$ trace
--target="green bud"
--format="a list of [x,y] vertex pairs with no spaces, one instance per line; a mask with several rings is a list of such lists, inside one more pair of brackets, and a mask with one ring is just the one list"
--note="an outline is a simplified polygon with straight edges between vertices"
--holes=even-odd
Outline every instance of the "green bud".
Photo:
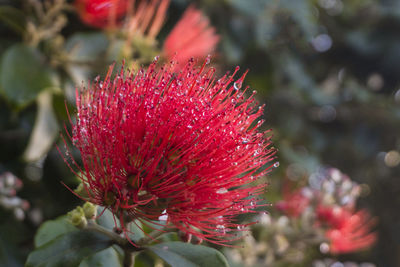
[[89,199],[90,196],[88,194],[83,184],[84,183],[80,183],[78,187],[73,191],[80,196],[85,199]]
[[86,202],[83,206],[83,211],[86,218],[87,219],[92,219],[96,216],[97,212],[97,206],[89,202]]
[[78,228],[82,228],[86,227],[87,223],[87,221],[83,210],[82,207],[77,207],[77,208],[68,213],[69,220],[71,224]]

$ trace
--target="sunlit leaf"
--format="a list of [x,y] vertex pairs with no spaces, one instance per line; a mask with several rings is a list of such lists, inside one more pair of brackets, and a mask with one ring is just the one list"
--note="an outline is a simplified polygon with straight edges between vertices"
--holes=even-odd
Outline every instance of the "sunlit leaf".
[[47,90],[39,94],[37,99],[38,111],[36,117],[35,124],[27,147],[24,153],[23,157],[26,161],[31,162],[38,160],[49,151],[52,146],[54,141],[57,136],[59,129],[58,125],[57,120],[54,113],[52,103],[52,96],[51,92]]

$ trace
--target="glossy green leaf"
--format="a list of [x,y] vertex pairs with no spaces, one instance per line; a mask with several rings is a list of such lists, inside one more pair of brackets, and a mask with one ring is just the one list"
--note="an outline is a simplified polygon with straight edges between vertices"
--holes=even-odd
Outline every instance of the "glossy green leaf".
[[25,267],[74,267],[79,265],[83,259],[92,255],[97,252],[107,248],[112,245],[112,241],[107,237],[101,234],[85,231],[73,231],[60,236],[38,248],[29,254]]
[[[121,227],[120,223],[118,218],[113,218],[112,212],[107,209],[104,212],[104,207],[102,207],[98,206],[98,211],[97,209],[98,214],[103,214],[97,218],[96,221],[98,224],[110,230],[114,229],[115,225],[116,222],[119,227]],[[142,229],[143,229],[143,225],[139,221],[135,220],[135,221],[129,224],[129,232],[130,230],[129,236],[133,241],[137,241],[142,238],[146,236],[145,235]]]
[[[119,222],[118,221],[118,219],[116,217],[114,222],[113,214],[108,209],[104,210],[104,207],[98,206],[97,209],[98,218],[96,220],[97,223],[102,226],[110,230],[112,230],[113,229],[115,225],[115,221]],[[101,215],[101,216],[98,215],[102,214]]]
[[166,242],[149,247],[147,248],[171,265],[175,267],[200,267],[198,266],[216,267],[229,266],[227,261],[223,255],[219,251],[212,248],[199,245],[195,245],[187,243],[179,242]]
[[54,220],[47,221],[40,226],[35,236],[34,241],[35,247],[39,247],[45,244],[62,235],[73,231],[77,231],[78,229],[68,222],[67,216],[62,216]]
[[53,78],[53,72],[45,65],[43,57],[39,52],[33,48],[21,44],[17,44],[7,49],[2,58],[0,66],[0,91],[9,101],[17,104],[18,105],[24,105],[34,100],[41,91],[47,88],[55,86],[57,82]]
[[139,221],[135,220],[135,221],[130,223],[129,226],[130,235],[129,233],[130,238],[134,241],[137,241],[144,237],[145,237],[145,235],[143,231],[144,230],[142,225]]
[[94,254],[83,260],[79,266],[80,267],[115,267],[122,266],[121,263],[120,259],[117,252],[114,248],[111,247],[109,248],[101,251]]

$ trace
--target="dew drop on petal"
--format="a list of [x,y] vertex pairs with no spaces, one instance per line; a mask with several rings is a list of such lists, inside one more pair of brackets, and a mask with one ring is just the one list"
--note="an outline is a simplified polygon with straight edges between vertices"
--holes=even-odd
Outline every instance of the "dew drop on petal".
[[229,191],[225,188],[221,188],[217,190],[216,193],[219,194],[223,194],[228,192]]
[[209,64],[211,60],[211,55],[209,55],[206,57],[205,64]]

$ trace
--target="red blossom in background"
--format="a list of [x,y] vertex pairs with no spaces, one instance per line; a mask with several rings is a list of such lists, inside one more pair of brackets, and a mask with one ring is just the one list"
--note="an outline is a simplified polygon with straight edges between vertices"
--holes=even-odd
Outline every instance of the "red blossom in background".
[[163,51],[168,60],[175,59],[181,67],[191,58],[204,58],[209,54],[213,53],[219,40],[219,36],[215,32],[215,28],[210,25],[207,17],[202,12],[191,6],[184,13],[182,17],[175,26],[164,42]]
[[304,194],[301,189],[295,190],[296,191],[291,191],[286,188],[284,188],[283,195],[283,200],[278,202],[277,202],[276,206],[278,210],[282,211],[282,212],[291,217],[299,217],[302,213],[309,205],[310,199],[306,196]]
[[371,232],[371,228],[375,225],[375,219],[374,221],[366,210],[362,210],[355,213],[342,207],[319,207],[317,211],[317,215],[320,222],[325,223],[329,227],[325,234],[326,238],[330,241],[330,252],[336,254],[353,252],[359,250],[368,248],[375,243],[377,236],[375,232]]
[[329,206],[319,205],[316,211],[318,222],[322,223],[334,228],[341,228],[348,218],[351,216],[352,212],[348,209],[345,208],[341,206]]
[[132,0],[132,7],[130,11],[130,16],[127,20],[127,24],[126,29],[128,33],[127,42],[131,42],[135,35],[145,36],[150,39],[154,39],[158,34],[165,21],[166,13],[170,3],[170,0],[161,0],[141,1],[140,3],[136,3],[135,4],[136,0]]
[[128,9],[128,0],[75,0],[75,6],[79,15],[81,19],[84,23],[93,27],[102,28],[107,28],[112,27],[119,23],[126,14]]
[[238,70],[217,80],[213,77],[215,70],[205,68],[205,63],[201,69],[194,68],[191,60],[180,73],[173,73],[174,65],[166,65],[157,70],[155,62],[146,70],[140,70],[136,73],[121,71],[115,78],[111,79],[112,67],[104,80],[95,82],[89,89],[77,94],[77,119],[73,127],[72,141],[80,151],[84,168],[80,169],[72,158],[73,163],[82,174],[77,174],[82,181],[92,203],[107,207],[122,220],[126,218],[137,219],[146,224],[156,220],[165,220],[168,227],[176,228],[187,234],[219,244],[235,238],[234,231],[242,230],[246,226],[236,221],[234,216],[248,212],[255,212],[254,208],[262,206],[257,198],[267,185],[263,182],[253,183],[269,172],[275,151],[270,147],[271,143],[265,132],[258,131],[263,121],[256,122],[263,112],[263,107],[257,107],[253,92],[249,98],[244,98],[244,91],[240,90],[245,74],[235,81],[234,77]]

